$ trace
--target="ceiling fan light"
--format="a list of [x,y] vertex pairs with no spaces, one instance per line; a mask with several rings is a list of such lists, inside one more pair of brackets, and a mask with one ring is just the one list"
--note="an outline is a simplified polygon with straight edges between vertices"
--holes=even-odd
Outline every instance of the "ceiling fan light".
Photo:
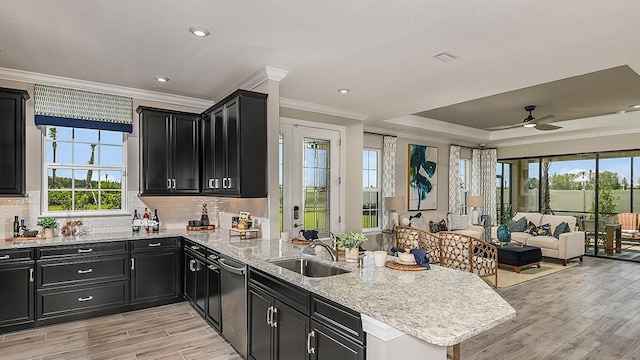
[[532,122],[528,122],[522,125],[524,126],[522,127],[531,128],[536,126],[536,123]]

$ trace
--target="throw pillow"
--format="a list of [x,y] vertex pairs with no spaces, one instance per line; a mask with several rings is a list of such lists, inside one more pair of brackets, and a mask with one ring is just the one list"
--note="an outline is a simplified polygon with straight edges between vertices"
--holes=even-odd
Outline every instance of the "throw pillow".
[[570,232],[569,224],[565,222],[560,222],[562,223],[558,224],[554,230],[553,235],[554,237],[559,239],[560,234]]
[[431,233],[437,233],[441,231],[447,231],[447,227],[446,222],[443,218],[442,220],[437,222],[431,221],[429,223],[429,229]]
[[538,228],[533,222],[529,221],[524,231],[526,233],[530,233],[528,234],[534,235],[533,231],[538,229],[536,228]]
[[449,228],[452,230],[465,230],[469,228],[469,219],[468,215],[450,214],[450,224]]
[[517,220],[510,220],[507,224],[507,226],[511,232],[524,232],[527,228],[527,221],[526,217],[521,217],[521,218],[516,221]]

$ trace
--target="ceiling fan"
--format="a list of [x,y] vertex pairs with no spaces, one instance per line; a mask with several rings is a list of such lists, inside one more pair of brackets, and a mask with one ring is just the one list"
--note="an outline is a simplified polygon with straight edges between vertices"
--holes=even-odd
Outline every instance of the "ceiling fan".
[[486,130],[498,130],[514,128],[521,127],[532,127],[538,130],[543,130],[543,131],[560,129],[562,127],[550,124],[550,123],[554,121],[555,117],[554,115],[547,115],[537,118],[533,117],[532,112],[536,109],[536,105],[529,105],[524,107],[525,111],[529,112],[528,116],[520,123],[512,125],[494,127]]

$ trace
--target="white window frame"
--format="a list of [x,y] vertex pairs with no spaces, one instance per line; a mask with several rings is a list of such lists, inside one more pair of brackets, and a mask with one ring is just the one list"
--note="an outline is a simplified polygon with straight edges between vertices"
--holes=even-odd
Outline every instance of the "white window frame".
[[[89,216],[106,216],[129,215],[127,199],[127,143],[128,133],[122,133],[122,166],[66,164],[58,163],[47,163],[46,157],[47,147],[47,128],[54,127],[62,128],[62,126],[56,126],[48,125],[46,126],[41,126],[41,156],[42,162],[41,176],[42,180],[41,189],[41,215],[49,217]],[[121,190],[121,200],[122,208],[110,210],[66,210],[50,212],[48,208],[48,170],[51,168],[70,170],[87,170],[92,169],[95,173],[99,170],[110,171],[122,171]]]
[[[381,162],[382,153],[381,149],[371,148],[364,147],[362,155],[368,151],[374,151],[377,155],[376,173],[377,183],[377,188],[365,187],[363,185],[363,194],[373,192],[377,193],[378,202],[377,215],[377,222],[378,226],[370,228],[363,228],[363,232],[382,231],[382,215],[383,209],[382,188],[381,183],[382,179]],[[373,170],[366,167],[364,162],[362,167],[363,173],[363,177],[365,171]],[[370,211],[372,209],[365,209],[363,205],[362,212],[366,211]]]
[[[460,214],[468,214],[468,208],[466,204],[466,196],[468,195],[469,191],[471,163],[471,159],[465,159],[461,158],[459,162],[460,170],[460,174],[464,168],[464,179],[463,179],[465,187],[460,187]],[[461,178],[462,181],[462,175]]]

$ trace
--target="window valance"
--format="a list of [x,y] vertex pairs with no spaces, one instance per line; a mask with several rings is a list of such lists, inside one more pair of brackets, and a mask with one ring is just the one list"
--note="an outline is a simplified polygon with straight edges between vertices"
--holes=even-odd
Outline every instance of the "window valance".
[[35,124],[106,130],[126,132],[132,133],[133,109],[133,103],[132,98],[89,91],[45,85],[35,84],[34,96],[35,112]]

